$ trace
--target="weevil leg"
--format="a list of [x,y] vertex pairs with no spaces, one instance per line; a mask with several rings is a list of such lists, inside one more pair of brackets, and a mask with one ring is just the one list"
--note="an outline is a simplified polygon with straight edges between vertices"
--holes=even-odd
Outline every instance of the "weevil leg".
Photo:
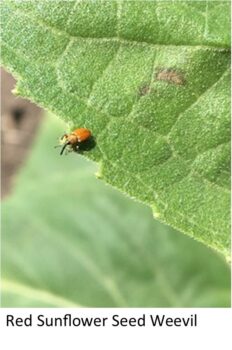
[[65,155],[67,155],[74,150],[71,148],[66,148],[65,151]]
[[63,146],[61,150],[60,155],[62,155],[67,146],[71,143],[70,142],[66,142]]
[[77,144],[73,145],[72,146],[72,151],[77,152],[78,152],[79,148],[79,145]]

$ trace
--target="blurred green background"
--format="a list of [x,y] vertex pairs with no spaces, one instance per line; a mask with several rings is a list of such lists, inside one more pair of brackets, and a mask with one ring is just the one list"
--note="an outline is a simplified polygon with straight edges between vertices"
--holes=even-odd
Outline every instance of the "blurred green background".
[[230,307],[230,273],[228,265],[218,253],[163,224],[155,221],[149,208],[125,196],[96,178],[94,174],[97,170],[97,165],[74,153],[60,157],[59,150],[53,147],[66,128],[56,117],[49,115],[43,121],[27,162],[21,170],[11,194],[3,201],[2,210],[2,307],[11,307],[160,307]]

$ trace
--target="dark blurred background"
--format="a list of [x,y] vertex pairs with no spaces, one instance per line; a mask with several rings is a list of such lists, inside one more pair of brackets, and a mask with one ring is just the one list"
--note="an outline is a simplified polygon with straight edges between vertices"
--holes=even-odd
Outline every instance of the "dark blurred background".
[[27,100],[17,97],[12,94],[12,90],[16,83],[15,79],[9,73],[2,69],[1,70],[1,146],[1,167],[2,171],[1,182],[1,197],[3,198],[10,192],[14,179],[14,177],[20,167],[24,162],[34,138],[43,114],[40,108]]

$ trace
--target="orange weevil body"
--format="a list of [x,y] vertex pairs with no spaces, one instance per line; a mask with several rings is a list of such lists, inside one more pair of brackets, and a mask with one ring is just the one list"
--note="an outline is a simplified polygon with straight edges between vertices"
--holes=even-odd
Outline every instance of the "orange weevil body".
[[70,150],[77,151],[81,147],[79,146],[85,143],[85,142],[90,140],[92,136],[91,131],[85,128],[79,128],[74,130],[71,133],[63,135],[60,140],[61,145],[63,146],[61,150],[60,155],[62,155],[67,146],[68,146]]

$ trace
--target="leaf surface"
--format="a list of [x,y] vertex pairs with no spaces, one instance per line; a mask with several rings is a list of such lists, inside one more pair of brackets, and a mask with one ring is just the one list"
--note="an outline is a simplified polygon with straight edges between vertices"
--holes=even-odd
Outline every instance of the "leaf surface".
[[230,134],[229,48],[230,42],[230,3],[226,1],[115,1],[57,1],[55,6],[49,1],[30,1],[24,2],[4,1],[2,7],[2,63],[19,78],[16,93],[29,98],[58,115],[69,124],[70,129],[83,125],[93,132],[97,146],[85,155],[101,164],[99,176],[112,185],[133,197],[151,206],[156,217],[229,256],[229,228],[230,206],[229,186]]

